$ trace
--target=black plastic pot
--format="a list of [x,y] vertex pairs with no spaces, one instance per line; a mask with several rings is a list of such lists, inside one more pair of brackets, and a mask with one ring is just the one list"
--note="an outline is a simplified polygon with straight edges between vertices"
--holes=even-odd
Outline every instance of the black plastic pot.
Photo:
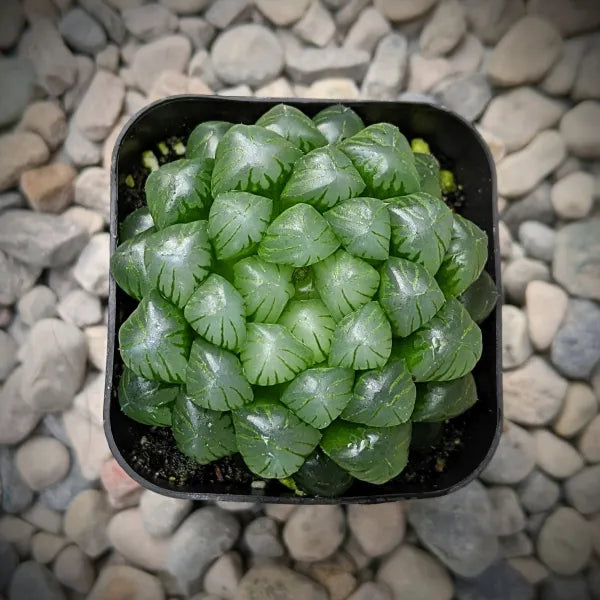
[[[446,446],[454,446],[445,464],[436,469],[429,463],[425,473],[409,472],[379,487],[357,481],[344,496],[332,499],[296,496],[278,484],[269,484],[263,489],[252,489],[248,482],[231,477],[221,480],[193,479],[180,486],[145,469],[141,473],[135,456],[140,440],[151,433],[150,428],[132,421],[121,412],[117,397],[118,383],[122,365],[118,350],[117,331],[132,308],[131,302],[111,277],[109,299],[108,344],[104,415],[104,425],[110,448],[123,469],[144,487],[166,495],[197,500],[260,501],[272,503],[373,503],[443,495],[462,487],[477,476],[491,458],[499,438],[502,418],[501,365],[501,334],[500,307],[482,324],[483,340],[483,355],[474,372],[479,398],[475,406],[457,420],[461,443],[455,444],[454,437],[445,440]],[[486,268],[500,288],[500,266],[498,246],[495,171],[488,148],[472,126],[454,113],[427,104],[365,101],[348,101],[343,103],[354,109],[367,124],[384,121],[396,124],[408,138],[423,137],[428,141],[434,154],[445,157],[463,187],[466,200],[460,212],[483,228],[489,236],[489,257]],[[202,96],[178,96],[159,101],[143,109],[128,122],[118,138],[112,158],[111,179],[111,255],[118,242],[118,225],[135,206],[127,199],[125,179],[129,173],[139,171],[141,152],[172,136],[186,138],[198,123],[208,120],[222,120],[251,123],[280,100]],[[292,99],[286,102],[299,108],[310,116],[336,102]],[[172,443],[167,452],[178,453]]]

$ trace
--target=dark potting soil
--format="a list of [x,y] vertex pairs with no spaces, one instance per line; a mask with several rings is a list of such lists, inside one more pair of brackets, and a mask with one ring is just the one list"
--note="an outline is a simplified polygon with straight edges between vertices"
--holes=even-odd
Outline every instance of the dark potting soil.
[[[223,458],[206,465],[201,465],[181,453],[177,448],[170,428],[145,426],[132,421],[130,429],[131,437],[134,441],[125,458],[139,474],[158,485],[167,485],[172,488],[183,487],[187,488],[212,486],[217,493],[229,494],[234,486],[237,493],[241,492],[240,487],[246,488],[243,493],[258,493],[250,484],[261,479],[249,471],[239,454]],[[354,495],[364,495],[366,488],[378,488],[383,494],[387,485],[397,489],[398,483],[426,485],[432,489],[439,486],[435,483],[451,464],[453,457],[463,444],[469,443],[466,413],[442,424],[414,424],[412,443],[407,466],[398,477],[382,486],[372,486],[358,481],[345,495],[352,496],[354,487],[362,488]],[[149,171],[140,163],[132,172],[123,175],[119,183],[119,203],[123,205],[125,215],[145,204],[144,184]],[[179,140],[174,138],[167,141],[167,153],[157,147],[152,148],[160,165],[183,157],[172,149]],[[453,210],[460,212],[466,201],[466,196],[460,184],[455,191],[444,195],[443,199]],[[265,480],[265,485],[260,494],[279,496],[289,496],[293,493],[275,480]],[[135,307],[136,302],[125,296],[117,308],[117,329]],[[452,164],[446,157],[437,155],[442,168],[452,170]],[[115,352],[115,370],[120,374],[122,367],[120,355]]]

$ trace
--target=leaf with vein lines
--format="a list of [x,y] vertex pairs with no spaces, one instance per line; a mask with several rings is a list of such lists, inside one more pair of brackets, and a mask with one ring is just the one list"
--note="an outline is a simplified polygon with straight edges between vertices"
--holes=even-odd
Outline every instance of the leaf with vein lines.
[[390,356],[392,344],[392,337],[391,326],[378,302],[372,301],[355,311],[347,315],[339,322],[333,335],[329,358],[328,362],[330,366],[336,366],[358,370],[380,368],[384,366]]
[[343,250],[339,250],[328,258],[312,266],[315,284],[321,298],[336,322],[342,318],[370,301],[379,287],[380,277],[376,269],[366,262],[354,256]]
[[332,145],[313,150],[297,161],[290,177],[281,195],[282,206],[287,207],[297,203],[307,203],[322,211],[329,209],[339,202],[359,195],[365,188],[364,182],[348,157]]
[[252,388],[243,374],[241,363],[235,354],[211,344],[198,337],[192,345],[187,371],[186,386],[187,393],[191,400],[203,408],[219,411],[234,410],[253,400]]
[[432,154],[414,153],[415,164],[419,177],[421,191],[429,194],[441,201],[442,197],[440,174],[440,168],[437,159]]
[[356,256],[372,260],[386,260],[389,255],[390,237],[391,233],[390,218],[386,204],[380,200],[372,198],[354,198],[339,203],[332,209],[326,212],[324,216],[347,251]]
[[251,471],[261,477],[282,479],[294,474],[301,466],[307,456],[311,454],[318,444],[321,436],[318,430],[303,422],[281,403],[273,400],[261,399],[236,411],[233,415],[237,444],[242,457]]
[[228,456],[237,452],[236,437],[230,412],[219,412],[199,407],[182,391],[179,395],[175,404],[172,417],[173,423],[172,429],[177,447],[183,454],[195,460],[200,464],[206,464],[223,457]]
[[406,337],[419,328],[432,318],[444,304],[445,298],[434,278],[427,272],[423,266],[405,259],[390,257],[381,268],[381,282],[379,290],[378,299],[392,326],[393,336]]
[[153,288],[148,276],[147,270],[144,261],[144,254],[147,242],[154,232],[153,226],[152,228],[140,233],[120,244],[112,255],[110,264],[111,268],[111,274],[120,288],[130,296],[139,300],[149,291]]
[[144,255],[144,260],[150,283],[166,298],[183,310],[194,291],[208,275],[212,264],[212,257],[211,248],[207,233],[207,221],[194,221],[196,222],[171,225],[151,235],[147,240]]
[[241,348],[240,355],[245,374],[250,383],[263,386],[275,385],[289,381],[294,378],[296,374],[306,369],[314,363],[314,358],[311,350],[294,337],[284,326],[276,324],[269,324],[249,323],[247,327],[246,344]]
[[206,218],[211,204],[211,176],[214,162],[210,159],[202,160],[180,159],[163,165],[148,176],[145,186],[146,197],[149,210],[158,229],[177,223],[186,223]]
[[404,359],[417,382],[432,381],[446,381],[461,377],[472,370],[481,356],[482,348],[482,332],[463,306],[455,298],[449,298],[441,310],[421,328],[406,338],[398,340],[394,348],[394,355]]
[[211,207],[208,222],[208,233],[214,247],[216,256],[219,260],[230,260],[239,258],[250,253],[261,240],[269,224],[273,208],[273,203],[272,199],[244,192],[227,192],[216,197]]
[[417,394],[414,411],[410,419],[415,422],[440,422],[460,415],[476,403],[477,399],[477,392],[474,378],[470,372],[463,377],[446,382],[433,382],[416,384]]
[[335,322],[321,300],[317,299],[310,300],[294,300],[289,303],[280,318],[279,323],[285,326],[295,337],[312,350],[316,364],[325,361],[329,353],[332,335],[335,328]]
[[311,265],[326,258],[338,249],[340,243],[329,224],[315,208],[307,204],[301,203],[294,205],[279,215],[268,227],[266,233],[258,247],[258,255],[265,261],[297,267],[302,267]]
[[407,422],[410,418],[414,407],[416,391],[411,374],[404,361],[392,358],[382,369],[368,371],[360,375],[355,385],[353,397],[342,414],[342,418],[348,421],[359,423],[375,427],[391,427]]
[[473,283],[457,298],[465,307],[475,322],[480,323],[484,321],[492,312],[498,302],[499,294],[493,279],[486,271],[482,271],[478,279]]
[[154,223],[147,206],[142,206],[129,214],[124,218],[119,227],[119,241],[122,243],[135,236],[154,227]]
[[378,428],[337,420],[322,434],[321,447],[332,460],[359,480],[378,485],[383,484],[400,474],[408,462],[408,457],[412,428],[410,422],[392,427]]
[[121,326],[119,332],[119,346],[123,361],[128,368],[138,375],[147,379],[172,383],[185,383],[187,365],[193,334],[180,309],[161,296],[158,291],[152,290],[144,298],[138,306]]
[[294,295],[295,289],[292,282],[293,268],[288,266],[269,263],[256,256],[251,256],[236,263],[233,268],[234,276],[234,285],[241,294],[246,304],[246,313],[248,320],[256,322],[268,322],[273,323],[277,322],[289,299]]
[[278,134],[285,138],[300,149],[305,153],[327,144],[327,140],[317,128],[311,119],[295,107],[283,104],[278,104],[265,113],[257,120],[256,125],[261,126]]
[[232,127],[232,123],[223,121],[207,121],[200,124],[193,130],[188,139],[186,147],[186,158],[191,159],[214,159],[217,147],[224,134]]
[[238,351],[245,341],[246,333],[245,307],[243,298],[234,286],[222,276],[213,273],[197,288],[190,298],[184,310],[185,318],[194,330],[209,342],[225,349]]
[[231,191],[245,191],[273,199],[278,200],[295,162],[302,156],[302,152],[290,142],[278,134],[256,125],[234,125],[224,135],[216,150],[215,164],[212,176],[212,196]]
[[291,382],[281,396],[281,401],[300,418],[307,423],[319,429],[325,428],[340,415],[352,398],[352,390],[354,383],[354,374],[353,369],[335,368],[313,368],[302,372]]
[[364,124],[361,118],[351,109],[345,106],[339,104],[325,108],[313,117],[313,121],[330,144],[334,144],[354,135],[364,128]]
[[439,268],[450,243],[452,232],[453,213],[441,200],[423,192],[390,199],[388,207],[391,221],[391,242],[390,253],[395,256],[419,263],[424,266],[431,275],[435,275]]

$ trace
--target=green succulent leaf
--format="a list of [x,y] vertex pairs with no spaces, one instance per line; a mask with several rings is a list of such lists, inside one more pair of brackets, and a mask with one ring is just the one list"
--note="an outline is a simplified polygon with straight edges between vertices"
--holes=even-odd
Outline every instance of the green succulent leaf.
[[333,334],[329,358],[329,365],[360,370],[380,368],[384,366],[390,356],[392,344],[392,337],[391,326],[378,302],[372,301],[346,316],[337,324],[337,328]]
[[486,271],[482,271],[478,279],[473,283],[457,298],[465,307],[475,322],[480,323],[484,321],[492,312],[498,301],[499,295],[493,279]]
[[163,165],[158,170],[151,172],[146,181],[145,190],[148,207],[157,228],[160,229],[178,223],[186,223],[207,218],[211,202],[211,175],[213,167],[213,160],[198,160],[180,159]]
[[245,301],[247,317],[249,321],[276,323],[290,298],[294,295],[295,288],[292,282],[293,268],[288,266],[270,263],[263,260],[257,256],[251,256],[240,261],[234,265],[234,285]]
[[458,416],[474,405],[477,400],[477,392],[474,377],[470,373],[460,378],[445,382],[433,382],[416,384],[416,398],[415,407],[411,419],[416,422],[440,422]]
[[328,310],[336,322],[345,316],[369,302],[375,294],[379,286],[380,280],[378,271],[366,262],[354,256],[343,250],[339,250],[328,258],[312,266],[315,286]]
[[315,285],[314,277],[312,267],[301,267],[294,270],[292,279],[295,287],[294,298],[299,300],[320,299],[320,297]]
[[347,491],[352,485],[354,478],[347,472],[331,460],[320,448],[316,448],[314,452],[307,458],[301,468],[293,475],[293,479],[298,489],[306,494],[325,497],[335,497],[340,495]]
[[139,300],[150,291],[153,287],[149,279],[146,267],[144,261],[144,252],[148,239],[155,232],[153,228],[138,234],[122,243],[117,247],[111,258],[110,264],[112,275],[119,287],[130,296]]
[[232,420],[231,413],[214,411],[199,406],[182,391],[178,397],[173,410],[172,419],[172,428],[177,448],[185,455],[192,458],[200,464],[206,464],[223,457],[228,456],[237,452],[236,438]]
[[243,373],[242,366],[237,356],[231,352],[209,343],[198,337],[192,344],[187,371],[186,386],[188,396],[200,407],[218,411],[236,410],[253,399],[252,388]]
[[261,126],[276,133],[285,138],[300,149],[305,153],[327,144],[327,140],[317,128],[311,119],[295,107],[283,104],[278,104],[265,113],[257,120],[256,125]]
[[125,217],[119,227],[119,241],[122,243],[149,229],[154,228],[154,222],[147,206],[143,206],[135,210]]
[[211,246],[208,238],[206,221],[193,221],[195,222],[170,225],[148,237],[145,245],[144,258],[149,283],[155,288],[166,298],[183,309],[199,284],[208,276],[212,262]]
[[245,191],[277,200],[292,170],[294,164],[302,155],[302,151],[280,135],[256,125],[235,125],[226,132],[217,148],[212,179],[212,196],[231,191]]
[[138,306],[121,326],[119,332],[119,345],[122,358],[126,366],[136,374],[147,379],[172,383],[185,383],[187,364],[193,337],[192,331],[185,319],[182,311],[160,295],[158,291],[152,290],[142,300]]
[[453,217],[452,235],[450,243],[441,265],[436,275],[439,286],[447,297],[455,297],[464,292],[480,275],[487,260],[487,249],[488,241],[486,233],[472,222],[455,213]]
[[265,233],[270,221],[274,203],[271,199],[245,192],[227,192],[216,197],[211,207],[208,222],[208,233],[214,247],[217,259],[225,261],[239,258],[246,255],[254,249]]
[[287,328],[290,332],[313,352],[315,362],[319,363],[325,361],[329,353],[332,335],[335,328],[335,322],[321,300],[317,299],[309,300],[293,300],[289,303],[279,319],[279,323]]
[[402,258],[390,257],[381,268],[381,284],[379,290],[378,299],[392,326],[393,336],[406,337],[421,327],[435,315],[445,302],[445,297],[434,278],[421,265]]
[[247,327],[247,335],[245,344],[241,347],[240,356],[245,374],[250,383],[263,386],[273,385],[290,381],[295,375],[309,367],[314,363],[314,358],[311,350],[292,335],[284,326],[277,324],[255,323],[249,323]]
[[185,318],[195,331],[211,343],[229,350],[237,350],[244,344],[246,333],[245,304],[241,295],[235,287],[222,276],[212,273],[196,290],[190,298],[184,310]]
[[392,427],[378,428],[338,420],[324,431],[321,446],[325,453],[337,464],[359,480],[378,485],[386,483],[401,473],[408,461],[408,454],[411,437],[411,422]]
[[291,382],[281,396],[281,401],[301,419],[314,427],[321,429],[325,428],[340,415],[352,398],[352,390],[354,382],[354,373],[352,369],[333,367],[335,368],[313,368],[302,372]]
[[277,217],[268,227],[266,233],[258,247],[258,254],[265,261],[299,267],[311,265],[328,257],[339,247],[340,243],[328,223],[318,211],[308,204],[301,203],[292,206]]
[[322,211],[329,209],[339,202],[359,195],[365,188],[364,182],[348,157],[332,145],[313,150],[300,159],[295,165],[291,175],[281,195],[281,199],[283,206],[287,207],[297,203],[305,203],[314,206],[317,210]]
[[260,477],[281,479],[289,476],[298,471],[307,456],[311,454],[319,442],[321,435],[318,430],[303,422],[281,403],[272,400],[260,399],[253,403],[245,406],[235,412],[233,416],[238,448],[244,460],[251,471]]
[[390,218],[386,204],[380,200],[372,198],[353,198],[340,203],[325,213],[324,217],[328,222],[346,250],[352,254],[359,257],[372,260],[386,260],[389,255],[390,237],[391,233]]
[[118,391],[119,404],[123,413],[131,419],[144,424],[154,426],[171,426],[171,416],[173,405],[179,392],[179,386],[150,380],[140,377],[125,367],[120,379]]
[[339,144],[339,148],[350,158],[366,185],[365,195],[384,200],[391,197],[414,193],[420,190],[419,178],[414,162],[414,157],[407,140],[399,131],[397,127],[386,123],[381,123],[376,125],[372,125]]
[[390,254],[416,262],[424,266],[431,275],[435,275],[439,268],[449,246],[452,233],[453,213],[442,201],[424,192],[391,199],[388,206],[391,222],[391,245]]
[[214,159],[217,147],[224,134],[232,127],[232,123],[221,121],[207,121],[198,125],[189,136],[186,148],[186,157],[189,159]]
[[407,422],[410,418],[414,407],[416,391],[411,374],[403,360],[391,359],[383,368],[365,372],[360,375],[355,385],[353,397],[342,413],[342,418],[348,421],[378,427],[391,427]]
[[350,108],[338,104],[325,108],[313,117],[313,121],[319,130],[325,137],[330,145],[350,137],[354,135],[364,128],[364,124],[361,118]]
[[405,359],[409,368],[417,382],[432,381],[446,381],[461,377],[472,370],[481,356],[482,348],[482,332],[463,306],[455,298],[449,298],[443,308],[421,328],[406,338],[398,340],[394,354]]
[[414,153],[415,164],[419,178],[421,191],[429,194],[437,199],[442,200],[442,195],[440,177],[440,169],[438,161],[432,154]]

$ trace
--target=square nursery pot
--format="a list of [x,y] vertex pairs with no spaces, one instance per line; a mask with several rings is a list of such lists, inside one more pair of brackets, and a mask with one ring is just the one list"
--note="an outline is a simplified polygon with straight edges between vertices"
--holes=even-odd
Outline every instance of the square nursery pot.
[[[110,277],[108,343],[104,413],[105,432],[112,452],[125,471],[144,487],[164,495],[195,500],[214,500],[308,504],[372,503],[438,496],[452,492],[474,479],[490,460],[499,439],[502,417],[501,366],[501,303],[481,325],[483,336],[483,355],[473,373],[476,380],[479,400],[469,411],[449,422],[434,449],[423,453],[411,450],[409,465],[398,477],[379,487],[357,481],[343,496],[334,498],[299,497],[277,483],[258,489],[251,487],[251,477],[241,461],[230,460],[216,471],[214,464],[198,467],[183,480],[176,480],[187,461],[177,450],[171,435],[132,421],[121,412],[117,396],[118,383],[122,368],[117,335],[120,326],[135,306]],[[424,137],[444,167],[451,168],[462,185],[462,203],[458,211],[487,232],[489,241],[489,256],[486,268],[500,290],[500,265],[498,245],[496,183],[493,162],[486,144],[470,124],[452,112],[427,104],[404,102],[348,101],[343,103],[356,111],[367,124],[386,121],[395,125],[409,138]],[[124,181],[129,174],[143,178],[145,172],[141,165],[142,152],[173,136],[185,139],[199,122],[210,120],[224,120],[249,124],[282,100],[187,95],[161,100],[143,109],[126,124],[116,143],[111,165],[111,256],[118,243],[118,225],[137,205]],[[312,116],[335,101],[289,99],[284,101]],[[440,458],[444,460],[445,469],[435,469]],[[170,468],[175,477],[168,477]]]

